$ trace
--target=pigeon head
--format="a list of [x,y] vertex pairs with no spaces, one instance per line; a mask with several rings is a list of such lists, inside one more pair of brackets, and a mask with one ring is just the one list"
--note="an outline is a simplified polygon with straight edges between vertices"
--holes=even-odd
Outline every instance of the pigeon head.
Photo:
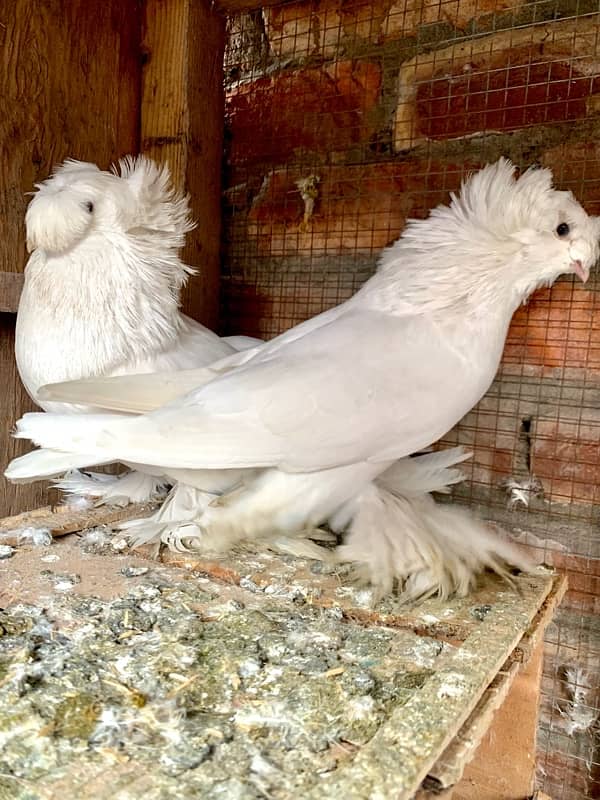
[[514,166],[507,159],[501,159],[469,178],[463,185],[459,197],[453,197],[450,210],[459,216],[469,220],[471,226],[478,228],[496,242],[499,251],[513,252],[515,257],[508,259],[517,293],[527,295],[538,286],[552,284],[561,274],[574,274],[584,282],[589,278],[589,274],[600,253],[598,219],[589,216],[569,191],[554,190],[552,172],[546,168],[530,168],[516,178]]
[[26,214],[27,245],[29,252],[40,250],[53,257],[72,250],[93,235],[101,238],[95,242],[101,249],[127,237],[132,241],[148,240],[153,248],[179,249],[184,243],[186,232],[195,227],[190,220],[188,198],[172,189],[168,167],[159,168],[151,159],[141,156],[123,158],[112,171],[102,171],[94,164],[68,159],[45,181],[37,185]]
[[401,238],[385,252],[380,267],[384,270],[394,269],[395,259],[400,256],[404,265],[401,273],[403,296],[414,302],[441,308],[456,304],[477,307],[484,303],[505,302],[513,310],[538,287],[552,284],[561,274],[572,274],[585,282],[599,256],[600,220],[588,215],[570,192],[553,188],[551,171],[546,168],[530,168],[517,177],[515,166],[504,157],[465,179],[458,194],[452,194],[450,203],[433,209],[427,219],[409,221]]

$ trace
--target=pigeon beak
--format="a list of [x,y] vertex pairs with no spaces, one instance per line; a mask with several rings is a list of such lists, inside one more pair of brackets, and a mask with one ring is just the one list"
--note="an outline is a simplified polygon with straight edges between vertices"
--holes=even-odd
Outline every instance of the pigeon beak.
[[577,259],[571,263],[571,269],[580,279],[584,283],[588,280],[590,271],[589,268],[584,267],[581,260]]

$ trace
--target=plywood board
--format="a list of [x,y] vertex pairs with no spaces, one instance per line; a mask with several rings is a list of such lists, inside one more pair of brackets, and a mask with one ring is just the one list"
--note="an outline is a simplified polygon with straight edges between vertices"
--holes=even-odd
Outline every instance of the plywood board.
[[[376,797],[413,798],[421,782],[467,718],[557,585],[550,574],[516,577],[514,587],[487,576],[469,598],[404,607],[391,597],[374,606],[368,592],[352,584],[347,574],[307,561],[249,548],[224,557],[174,558],[130,562],[131,554],[99,555],[77,550],[84,544],[61,538],[49,550],[18,550],[10,561],[0,562],[0,583],[16,601],[26,591],[27,604],[41,603],[60,636],[54,639],[68,650],[68,681],[50,681],[51,708],[61,709],[81,695],[79,670],[96,670],[102,680],[80,698],[85,705],[84,730],[93,732],[100,709],[109,703],[113,714],[133,714],[139,676],[145,693],[136,724],[144,738],[129,737],[117,760],[113,746],[69,749],[61,737],[62,715],[52,724],[53,738],[44,745],[43,758],[49,758],[57,741],[61,748],[61,766],[44,769],[44,787],[51,792],[102,800],[118,796],[119,786],[151,799],[175,791],[201,796],[215,783],[231,792],[262,780],[270,793],[281,798]],[[216,739],[208,761],[170,769],[170,759],[182,753],[183,739],[173,749],[162,735],[165,725],[184,728],[187,742],[227,725],[229,739]],[[27,690],[27,697],[18,700],[19,748],[37,747],[38,709],[45,691],[43,682]],[[9,608],[1,622],[7,632],[24,624],[19,607]],[[176,691],[181,715],[160,721]],[[84,598],[96,587],[113,587],[88,607]],[[3,729],[10,750],[12,709],[7,706]],[[0,692],[10,692],[12,669],[9,659]],[[127,679],[117,676],[133,659],[140,660]],[[186,660],[188,647],[202,654],[201,664]],[[269,714],[283,715],[287,727],[281,730]],[[38,778],[20,771],[31,791]],[[355,716],[366,702],[371,710],[365,719]],[[261,641],[262,663],[250,654]],[[146,575],[123,580],[124,573],[138,575],[144,562]],[[320,735],[327,746],[310,749]],[[375,728],[361,735],[362,726],[374,724]],[[14,650],[18,671],[21,649]],[[306,746],[308,757],[297,759]]]

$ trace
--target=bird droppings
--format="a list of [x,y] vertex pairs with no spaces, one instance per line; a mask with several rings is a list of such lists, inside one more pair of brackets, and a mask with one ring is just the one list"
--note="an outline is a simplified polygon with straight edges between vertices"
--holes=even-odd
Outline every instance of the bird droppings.
[[81,582],[81,578],[78,574],[70,573],[57,573],[50,569],[45,569],[40,571],[40,575],[48,580],[54,587],[55,591],[62,592],[67,592],[72,590],[75,585]]
[[461,675],[450,673],[445,677],[443,684],[438,688],[438,698],[454,697],[458,697],[468,690],[468,686]]
[[35,547],[47,547],[52,544],[53,538],[49,529],[45,527],[38,528],[34,527],[27,527],[19,529],[9,530],[0,534],[0,539],[12,541],[18,546],[25,545],[31,545]]
[[53,563],[60,560],[60,556],[58,554],[54,553],[48,553],[48,554],[41,556],[40,561],[46,563]]
[[6,559],[11,558],[14,554],[15,550],[16,549],[9,545],[4,545],[0,544],[0,559]]
[[[224,798],[289,800],[345,796],[350,800],[365,796],[351,770],[363,771],[368,752],[387,753],[387,735],[400,750],[392,772],[369,762],[368,775],[377,786],[394,772],[401,786],[420,770],[423,757],[435,758],[435,738],[451,724],[452,715],[469,700],[490,669],[481,663],[495,647],[502,654],[535,612],[545,578],[522,578],[521,593],[505,592],[509,613],[503,614],[495,578],[474,597],[444,603],[429,601],[412,611],[390,597],[368,612],[358,607],[362,590],[354,587],[344,598],[338,598],[339,577],[311,573],[311,562],[258,554],[249,560],[247,551],[218,562],[187,562],[189,570],[158,562],[128,562],[129,556],[87,554],[73,536],[53,545],[61,555],[62,571],[46,569],[23,548],[16,554],[21,563],[36,563],[42,586],[52,586],[51,597],[13,603],[0,613],[0,798],[15,800],[59,796],[98,800]],[[85,565],[104,565],[103,596],[93,596]],[[473,663],[459,657],[471,637],[489,635],[492,645],[476,643]],[[454,643],[436,637],[446,610],[453,614],[443,632],[454,631]],[[470,613],[474,606],[491,608],[481,621]]]
[[[230,604],[214,616],[197,613],[191,606],[213,599],[210,593],[200,596],[194,583],[179,587],[140,586],[115,602],[61,597],[46,614],[30,604],[18,606],[0,619],[3,634],[0,640],[0,728],[2,740],[0,791],[12,789],[14,798],[30,796],[17,779],[60,781],[74,769],[93,772],[105,759],[132,760],[152,772],[158,784],[151,797],[176,796],[178,789],[207,797],[220,796],[223,784],[234,782],[242,797],[261,797],[279,785],[276,796],[302,796],[315,782],[318,771],[335,769],[336,760],[329,751],[334,743],[349,741],[356,747],[369,741],[392,708],[409,699],[413,687],[421,685],[429,675],[401,662],[398,636],[406,639],[407,633],[342,625],[313,607],[284,613],[277,606],[259,611]],[[382,678],[394,663],[391,683]]]
[[490,604],[486,604],[481,606],[477,606],[472,609],[471,612],[474,617],[480,621],[484,620],[486,615],[492,610],[492,606]]
[[121,572],[125,577],[138,577],[144,575],[149,571],[149,567],[141,567],[127,566],[122,569]]

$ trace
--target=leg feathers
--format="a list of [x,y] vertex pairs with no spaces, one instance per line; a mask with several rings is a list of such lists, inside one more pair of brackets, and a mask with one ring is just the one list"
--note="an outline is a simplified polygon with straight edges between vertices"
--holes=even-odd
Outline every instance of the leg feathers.
[[339,559],[356,563],[362,574],[384,594],[391,592],[396,584],[403,599],[411,601],[435,595],[444,599],[453,594],[464,596],[473,587],[480,572],[488,568],[508,579],[511,566],[530,572],[535,566],[515,545],[497,535],[466,509],[437,504],[429,495],[406,497],[391,493],[381,486],[371,484],[356,500],[354,514],[343,544],[338,550]]

